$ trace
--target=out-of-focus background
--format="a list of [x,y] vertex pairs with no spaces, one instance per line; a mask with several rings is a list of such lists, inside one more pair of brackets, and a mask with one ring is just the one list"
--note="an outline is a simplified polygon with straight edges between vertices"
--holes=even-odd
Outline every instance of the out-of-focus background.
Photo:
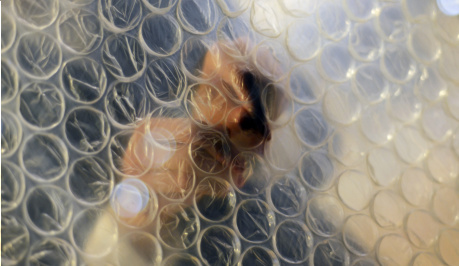
[[[3,0],[1,7],[1,265],[377,265],[459,265],[459,9],[457,1],[410,0]],[[279,117],[268,117],[273,136],[264,148],[263,157],[249,150],[240,153],[219,171],[202,169],[197,163],[184,183],[175,176],[163,177],[171,192],[156,191],[134,180],[117,186],[119,180],[138,177],[148,170],[126,171],[121,162],[136,127],[150,117],[188,117],[189,111],[186,104],[195,86],[208,82],[196,66],[208,50],[242,61],[249,61],[272,83],[261,96],[268,114],[275,108],[268,102],[270,90],[283,90],[287,107]],[[125,223],[110,209],[119,205],[130,213],[147,212],[149,220],[137,227]],[[236,186],[230,169],[243,162],[245,186]],[[148,142],[139,157],[154,161]],[[197,179],[195,171],[209,175],[204,179]],[[246,40],[245,45],[234,46],[237,40]]]

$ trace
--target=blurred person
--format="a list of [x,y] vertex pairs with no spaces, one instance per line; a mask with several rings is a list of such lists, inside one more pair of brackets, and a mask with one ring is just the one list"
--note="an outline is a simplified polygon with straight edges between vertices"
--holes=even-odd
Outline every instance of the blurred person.
[[[201,180],[210,175],[229,180],[230,170],[234,186],[241,187],[247,183],[245,178],[252,169],[246,169],[243,161],[231,166],[231,161],[242,151],[251,151],[263,157],[265,144],[271,140],[272,125],[268,122],[279,116],[287,106],[283,89],[265,91],[271,86],[275,86],[270,80],[259,72],[248,56],[236,58],[220,51],[221,43],[216,43],[204,56],[198,66],[201,70],[201,76],[206,78],[206,81],[189,86],[185,93],[184,102],[189,117],[171,117],[153,116],[140,122],[128,143],[121,163],[124,173],[143,173],[134,177],[125,177],[116,187],[120,188],[124,182],[130,179],[140,180],[157,194],[169,196],[173,194],[183,196],[178,199],[188,206],[192,205],[193,193],[184,194],[186,189],[197,185]],[[121,234],[132,229],[141,229],[153,234],[154,226],[150,211],[130,209],[132,205],[115,202],[123,199],[123,195],[112,195],[110,212],[124,224],[119,230]],[[245,40],[236,40],[232,45],[237,49],[251,45]],[[95,226],[93,235],[97,237],[97,230],[103,230],[105,220],[100,218],[101,222]],[[200,200],[224,201],[224,199],[204,197]],[[89,240],[86,249],[90,249],[97,241]],[[159,211],[165,204],[161,202],[155,207]],[[138,253],[134,250],[126,250],[126,254]],[[152,158],[147,158],[146,151],[151,154]],[[268,59],[264,61],[268,64],[273,62]],[[118,194],[124,194],[121,188]],[[195,178],[191,185],[191,178]]]

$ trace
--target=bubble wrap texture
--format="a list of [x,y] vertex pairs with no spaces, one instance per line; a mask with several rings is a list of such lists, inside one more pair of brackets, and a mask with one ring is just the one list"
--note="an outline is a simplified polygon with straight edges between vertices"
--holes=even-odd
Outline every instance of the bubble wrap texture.
[[459,17],[443,15],[434,0],[133,0],[2,0],[1,23],[1,258],[4,265],[398,265],[458,265],[459,254]]

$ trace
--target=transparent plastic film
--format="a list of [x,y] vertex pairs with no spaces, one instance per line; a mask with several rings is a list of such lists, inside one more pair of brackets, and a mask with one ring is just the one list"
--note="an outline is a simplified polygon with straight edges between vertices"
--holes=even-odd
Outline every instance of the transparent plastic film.
[[457,0],[42,0],[3,0],[1,14],[1,257],[3,265],[155,265],[162,266],[195,265],[255,266],[268,265],[457,265],[459,260],[459,5]]

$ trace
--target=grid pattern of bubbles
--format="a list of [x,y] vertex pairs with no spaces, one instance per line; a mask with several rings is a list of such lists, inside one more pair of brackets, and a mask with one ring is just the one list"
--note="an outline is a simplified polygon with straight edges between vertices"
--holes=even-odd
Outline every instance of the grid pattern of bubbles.
[[[433,0],[304,0],[9,0],[2,1],[1,74],[1,258],[4,265],[406,265],[458,265],[459,256],[459,18],[442,15]],[[270,136],[261,142],[250,139],[239,145],[228,136],[238,133],[218,126],[229,124],[242,100],[221,77],[242,62],[269,81],[259,94]],[[184,137],[174,141],[169,131]]]

